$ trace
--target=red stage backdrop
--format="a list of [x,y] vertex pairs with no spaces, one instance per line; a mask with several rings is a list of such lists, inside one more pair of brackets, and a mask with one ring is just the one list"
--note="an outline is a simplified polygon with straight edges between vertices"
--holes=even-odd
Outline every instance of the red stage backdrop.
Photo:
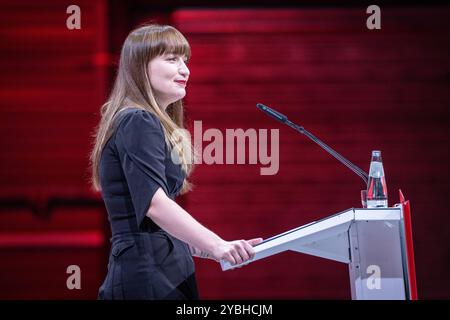
[[[198,165],[193,175],[194,191],[179,199],[184,208],[200,221],[226,239],[268,237],[360,204],[361,180],[307,138],[261,113],[254,104],[260,102],[273,107],[310,131],[364,170],[368,172],[371,150],[382,150],[389,192],[389,205],[397,204],[399,187],[411,201],[413,230],[419,298],[450,298],[448,211],[449,159],[450,45],[447,38],[450,28],[450,7],[381,8],[381,30],[367,30],[365,7],[338,7],[207,9],[200,8],[154,11],[144,5],[121,7],[113,2],[82,0],[77,3],[82,11],[82,29],[67,30],[66,23],[68,3],[49,1],[2,2],[0,13],[0,85],[0,145],[1,149],[0,184],[0,299],[40,298],[93,299],[106,272],[106,258],[109,248],[109,235],[105,212],[99,197],[90,191],[88,161],[92,133],[113,77],[120,45],[131,28],[152,18],[157,22],[174,24],[188,39],[192,47],[191,74],[186,101],[187,122],[193,134],[193,122],[202,120],[202,129],[217,128],[225,135],[225,129],[279,129],[280,147],[278,174],[270,176],[260,176],[261,165]],[[222,272],[218,264],[209,260],[195,260],[201,298],[206,299],[229,298],[350,299],[350,292],[347,265],[310,256],[287,252],[232,271]],[[70,264],[81,267],[81,290],[70,290],[66,288],[67,268]]]

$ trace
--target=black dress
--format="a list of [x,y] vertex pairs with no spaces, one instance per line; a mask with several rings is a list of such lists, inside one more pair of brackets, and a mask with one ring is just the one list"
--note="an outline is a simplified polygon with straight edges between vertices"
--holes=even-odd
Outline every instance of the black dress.
[[112,234],[107,276],[99,290],[98,299],[198,299],[193,260],[187,244],[175,238],[160,228],[146,215],[155,192],[161,187],[170,198],[174,199],[181,189],[185,175],[180,166],[172,162],[169,149],[165,142],[162,126],[158,118],[150,112],[136,108],[128,108],[118,114],[114,123],[114,132],[103,149],[99,170],[102,194],[108,213]]

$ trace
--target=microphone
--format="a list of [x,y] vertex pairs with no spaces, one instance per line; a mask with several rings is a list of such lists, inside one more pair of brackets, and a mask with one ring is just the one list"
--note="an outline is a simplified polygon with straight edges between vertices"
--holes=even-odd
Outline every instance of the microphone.
[[299,132],[305,135],[313,141],[351,170],[361,178],[365,183],[366,186],[368,182],[368,174],[341,155],[312,134],[310,133],[301,126],[299,126],[289,120],[286,116],[271,108],[260,103],[257,103],[257,107],[262,111],[273,118],[289,126]]
[[257,107],[261,110],[266,113],[270,116],[283,123],[285,123],[287,119],[288,118],[284,115],[262,104],[258,103],[257,102]]

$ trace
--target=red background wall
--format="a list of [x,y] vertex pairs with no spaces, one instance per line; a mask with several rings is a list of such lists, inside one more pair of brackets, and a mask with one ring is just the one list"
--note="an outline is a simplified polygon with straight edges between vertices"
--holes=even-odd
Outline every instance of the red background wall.
[[[193,54],[189,65],[191,76],[185,101],[189,127],[195,119],[203,121],[203,129],[280,129],[280,169],[276,176],[260,176],[260,165],[198,165],[192,178],[196,186],[193,192],[179,199],[180,204],[200,221],[227,239],[267,237],[360,204],[359,193],[364,187],[359,178],[306,138],[287,127],[283,127],[257,110],[254,104],[261,102],[273,107],[320,138],[367,172],[371,150],[382,149],[391,205],[397,203],[399,187],[411,201],[419,294],[420,299],[448,298],[450,254],[448,225],[449,159],[450,43],[450,7],[382,7],[382,30],[367,30],[365,7],[308,6],[292,8],[204,8],[194,5],[190,8],[151,6],[142,1],[132,4],[78,1],[82,11],[82,30],[70,31],[65,26],[67,2],[62,1],[20,2],[2,1],[0,13],[0,131],[0,261],[0,299],[94,298],[106,271],[109,231],[101,199],[89,189],[88,157],[93,129],[98,120],[99,105],[104,101],[113,78],[118,52],[126,34],[139,23],[150,20],[175,25],[190,41]],[[202,299],[237,298],[349,299],[350,295],[347,265],[310,256],[287,252],[230,272],[224,272],[212,261],[196,260],[197,274]],[[66,267],[72,264],[80,265],[82,272],[82,290],[66,289]]]

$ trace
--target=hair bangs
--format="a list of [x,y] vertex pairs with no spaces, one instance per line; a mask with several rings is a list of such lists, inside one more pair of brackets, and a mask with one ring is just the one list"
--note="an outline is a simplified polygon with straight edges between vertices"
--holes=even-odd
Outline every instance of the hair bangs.
[[158,47],[157,49],[158,55],[167,54],[173,54],[177,55],[184,56],[189,59],[191,55],[191,50],[188,42],[184,36],[180,32],[173,28],[169,27],[161,32],[159,35]]

